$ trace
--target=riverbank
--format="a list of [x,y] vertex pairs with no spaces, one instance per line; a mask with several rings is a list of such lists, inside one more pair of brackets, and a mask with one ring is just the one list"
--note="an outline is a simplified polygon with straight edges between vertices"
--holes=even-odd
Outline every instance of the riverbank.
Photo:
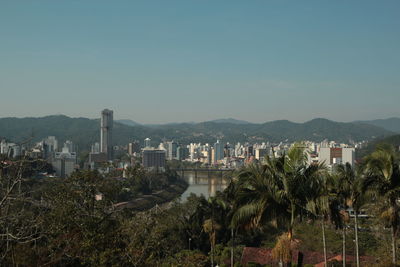
[[167,188],[160,190],[149,195],[142,195],[132,200],[125,202],[121,202],[114,205],[114,209],[130,209],[136,211],[144,211],[152,208],[157,205],[160,205],[165,203],[170,202],[178,198],[185,192],[188,187],[188,183],[182,180],[178,180],[176,183],[171,185]]

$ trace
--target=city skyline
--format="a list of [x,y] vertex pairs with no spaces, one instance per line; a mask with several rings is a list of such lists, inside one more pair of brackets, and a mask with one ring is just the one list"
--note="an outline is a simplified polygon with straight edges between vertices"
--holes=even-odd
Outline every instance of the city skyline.
[[400,235],[400,0],[295,1],[269,0],[142,0],[0,1],[0,266],[212,266],[400,266],[399,244]]
[[114,4],[105,1],[63,2],[42,1],[38,2],[4,2],[0,4],[0,33],[2,37],[0,44],[0,91],[5,99],[0,107],[1,117],[38,117],[55,114],[63,114],[73,117],[98,118],[98,111],[106,107],[116,111],[116,119],[129,119],[145,124],[180,122],[199,122],[222,118],[233,118],[257,123],[285,119],[296,122],[302,122],[321,117],[337,121],[348,121],[399,117],[398,100],[400,96],[400,22],[398,1],[329,2],[311,1],[306,3],[273,1],[247,3],[239,1],[203,2],[175,1],[134,2],[124,1]]

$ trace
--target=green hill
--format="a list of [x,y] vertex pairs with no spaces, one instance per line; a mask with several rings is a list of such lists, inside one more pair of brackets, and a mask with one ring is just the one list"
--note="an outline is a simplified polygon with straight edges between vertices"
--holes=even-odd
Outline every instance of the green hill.
[[[254,142],[269,141],[273,142],[306,140],[319,141],[326,139],[342,142],[369,140],[379,137],[389,136],[393,133],[377,126],[359,123],[346,123],[336,122],[324,119],[316,119],[303,123],[296,123],[284,120],[268,122],[261,124],[250,123],[246,124],[223,122],[184,123],[178,124],[152,126],[152,127],[140,125],[130,126],[114,122],[113,138],[116,145],[125,145],[129,142],[136,139],[141,141],[148,137],[152,138],[154,146],[163,140],[169,140],[173,139],[184,144],[192,142],[213,143],[218,139],[224,142]],[[61,115],[36,118],[0,118],[0,136],[15,142],[21,142],[33,135],[33,141],[39,141],[47,136],[56,136],[59,141],[72,140],[82,151],[87,149],[95,142],[100,140],[99,119],[73,118]]]
[[368,124],[383,128],[389,131],[400,133],[400,118],[398,118],[392,117],[394,118],[382,119],[373,120],[365,121],[358,121],[358,122],[366,124]]

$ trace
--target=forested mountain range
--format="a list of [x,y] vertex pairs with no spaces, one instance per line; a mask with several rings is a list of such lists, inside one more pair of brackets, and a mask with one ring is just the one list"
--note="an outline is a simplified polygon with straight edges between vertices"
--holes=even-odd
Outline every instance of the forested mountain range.
[[383,128],[390,131],[398,133],[400,133],[400,118],[392,117],[393,118],[384,119],[380,119],[364,121],[358,121],[356,122],[368,124]]
[[[114,122],[113,138],[116,145],[124,145],[133,140],[138,140],[142,142],[145,138],[150,137],[155,145],[164,140],[175,140],[184,144],[192,142],[213,143],[218,139],[224,142],[261,142],[268,141],[272,142],[305,140],[320,141],[325,139],[343,142],[367,140],[371,140],[378,137],[382,138],[394,134],[392,132],[377,126],[360,123],[345,123],[332,121],[325,119],[314,119],[304,123],[296,123],[285,120],[273,121],[260,124],[252,123],[213,122],[191,123],[182,123],[152,126],[139,125],[133,126],[126,125],[118,122]],[[5,138],[14,142],[22,142],[32,137],[33,142],[38,141],[48,136],[56,136],[59,141],[72,140],[82,150],[88,149],[92,143],[100,141],[100,119],[72,118],[62,115],[54,115],[37,118],[0,118],[0,138]]]

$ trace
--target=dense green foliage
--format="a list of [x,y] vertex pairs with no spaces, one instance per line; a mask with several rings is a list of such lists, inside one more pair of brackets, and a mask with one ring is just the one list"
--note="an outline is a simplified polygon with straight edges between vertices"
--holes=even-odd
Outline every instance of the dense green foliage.
[[[300,246],[302,250],[316,250],[315,242],[318,238],[310,233],[310,226],[302,225],[302,221],[307,220],[317,222],[317,228],[311,227],[313,232],[320,232],[319,247],[323,247],[324,256],[326,261],[328,252],[339,253],[340,232],[334,236],[335,229],[341,228],[343,238],[349,234],[347,228],[351,225],[351,241],[354,237],[354,245],[350,245],[347,249],[346,255],[351,251],[356,253],[357,266],[360,266],[360,254],[375,255],[377,261],[382,262],[389,257],[391,249],[392,262],[396,263],[398,259],[396,254],[399,224],[400,173],[399,156],[391,146],[382,146],[366,158],[363,165],[359,165],[353,168],[350,164],[338,165],[331,173],[327,172],[323,165],[316,165],[306,166],[304,153],[301,146],[293,146],[286,155],[276,158],[266,158],[265,163],[249,165],[239,172],[237,181],[230,185],[236,188],[236,201],[238,205],[235,210],[231,226],[240,227],[262,229],[266,226],[274,226],[278,229],[287,231],[287,235],[279,235],[272,253],[276,260],[284,262],[290,261],[292,253],[299,244],[291,240],[300,239]],[[358,217],[362,210],[381,219],[374,221],[370,219],[363,220]],[[354,221],[349,221],[349,216],[346,211],[350,207],[354,212],[352,216]],[[342,248],[344,252],[348,242],[343,239]],[[388,248],[388,242],[391,238],[392,249]],[[386,227],[391,227],[391,237],[389,231]],[[385,230],[376,231],[378,227]]]
[[[10,265],[31,266],[43,265],[74,266],[78,265],[89,266],[120,266],[121,262],[134,266],[143,266],[135,264],[130,255],[131,244],[136,242],[136,238],[132,238],[130,231],[141,229],[135,227],[135,223],[140,222],[141,216],[137,213],[138,207],[127,210],[118,208],[117,202],[128,200],[132,201],[136,197],[143,198],[145,194],[155,193],[154,198],[158,198],[147,209],[160,202],[163,198],[169,201],[172,199],[168,192],[171,184],[179,184],[176,174],[170,172],[162,173],[148,173],[138,166],[128,170],[128,178],[121,180],[104,177],[95,171],[74,172],[68,179],[50,178],[43,179],[31,178],[32,172],[46,168],[46,164],[32,160],[22,159],[17,161],[1,161],[0,176],[1,189],[0,194],[0,262],[6,266]],[[149,225],[150,229],[158,229],[153,225]],[[135,217],[139,219],[133,221],[128,218]],[[155,241],[160,237],[155,236]]]
[[[385,266],[392,257],[397,260],[395,253],[399,226],[400,169],[398,153],[388,146],[378,149],[366,158],[363,165],[354,168],[349,165],[339,165],[330,172],[322,165],[307,165],[302,146],[294,146],[288,153],[276,158],[267,158],[265,162],[249,164],[235,173],[227,189],[208,199],[191,195],[186,202],[174,201],[152,208],[148,205],[145,209],[119,209],[117,202],[133,199],[139,202],[145,198],[145,194],[153,193],[156,198],[162,197],[162,192],[178,182],[175,174],[167,171],[163,174],[146,172],[137,165],[127,171],[128,178],[122,180],[103,176],[95,171],[77,172],[67,179],[30,179],[31,171],[20,171],[22,167],[27,170],[39,164],[22,160],[2,161],[0,176],[1,183],[0,200],[0,260],[7,266],[35,266],[46,265],[69,266],[208,266],[212,265],[229,266],[233,250],[233,259],[238,267],[243,247],[260,247],[272,249],[276,261],[290,261],[293,251],[324,253],[331,255],[342,254],[344,236],[346,255],[366,255],[375,257],[370,263]],[[357,216],[349,217],[346,208],[353,208]],[[363,212],[373,216],[367,218],[357,215]]]
[[357,152],[357,158],[362,158],[370,154],[378,148],[382,146],[388,145],[392,146],[396,149],[400,149],[400,135],[394,135],[384,138],[380,138],[372,141],[365,147],[358,151]]

